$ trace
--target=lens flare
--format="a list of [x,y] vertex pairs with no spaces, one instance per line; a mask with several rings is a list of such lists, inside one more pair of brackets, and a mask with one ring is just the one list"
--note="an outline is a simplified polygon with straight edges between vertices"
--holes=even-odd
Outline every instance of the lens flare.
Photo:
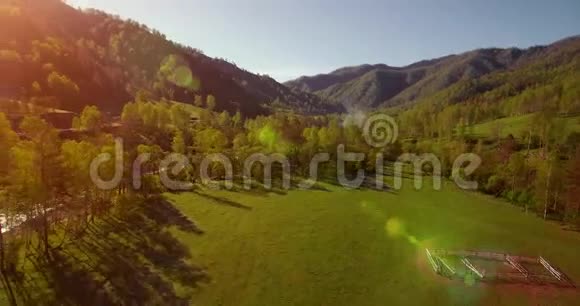
[[261,144],[266,146],[269,148],[273,148],[274,144],[276,143],[278,139],[278,135],[276,131],[271,127],[268,125],[262,128],[259,133],[258,138]]
[[407,235],[406,234],[405,228],[403,222],[397,218],[391,218],[389,219],[388,219],[385,225],[385,229],[387,233],[389,236],[394,238],[399,237]]
[[258,133],[257,138],[261,145],[269,149],[268,150],[273,152],[284,153],[288,152],[291,148],[288,142],[284,140],[280,133],[276,129],[269,125],[265,125]]
[[416,237],[408,233],[403,221],[398,218],[393,217],[393,218],[388,219],[385,225],[385,230],[388,236],[392,238],[402,238],[407,240],[411,244],[415,246],[420,247],[421,243]]
[[173,72],[173,74],[172,78],[175,84],[182,87],[188,87],[192,84],[193,80],[192,73],[190,69],[185,66],[181,66],[176,68]]
[[165,58],[162,62],[159,71],[160,75],[164,77],[167,81],[179,87],[193,91],[198,91],[200,88],[200,80],[195,76],[193,74],[186,61],[182,58],[176,55],[170,55]]
[[415,236],[410,235],[407,237],[409,242],[414,245],[416,246],[420,246],[421,245],[419,241]]

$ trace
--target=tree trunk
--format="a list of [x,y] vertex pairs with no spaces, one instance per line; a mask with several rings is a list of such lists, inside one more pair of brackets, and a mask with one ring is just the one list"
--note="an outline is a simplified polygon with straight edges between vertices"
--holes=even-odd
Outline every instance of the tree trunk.
[[46,257],[49,261],[51,259],[50,252],[49,232],[49,228],[47,212],[46,211],[45,206],[43,206],[42,209],[42,224],[41,235],[41,239],[43,246],[43,250]]
[[531,130],[529,130],[528,142],[527,147],[526,156],[526,160],[529,155],[529,153],[531,145]]
[[6,292],[7,292],[8,298],[10,302],[10,305],[15,306],[17,306],[17,302],[16,297],[9,278],[7,274],[7,272],[4,267],[2,267],[0,272],[2,275],[2,282]]
[[16,299],[8,274],[6,270],[5,257],[5,249],[4,236],[2,232],[2,226],[0,223],[0,273],[2,276],[2,283],[8,295],[9,300],[11,305],[16,306],[17,304]]
[[546,188],[545,197],[544,210],[543,219],[546,220],[547,218],[548,207],[549,203],[550,185],[551,178],[552,172],[552,163],[549,159],[550,164],[549,167],[548,174],[546,182]]
[[575,223],[578,224],[578,218],[580,218],[580,202],[578,201],[577,200],[576,208]]
[[516,176],[515,174],[512,178],[512,195],[510,201],[513,205],[514,201],[515,189]]

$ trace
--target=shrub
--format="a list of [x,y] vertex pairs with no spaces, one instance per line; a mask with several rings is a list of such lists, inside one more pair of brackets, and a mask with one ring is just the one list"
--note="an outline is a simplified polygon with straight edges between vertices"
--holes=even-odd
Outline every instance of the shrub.
[[496,175],[492,175],[488,180],[487,184],[486,185],[485,191],[490,194],[498,195],[503,191],[504,187],[504,182],[502,178]]

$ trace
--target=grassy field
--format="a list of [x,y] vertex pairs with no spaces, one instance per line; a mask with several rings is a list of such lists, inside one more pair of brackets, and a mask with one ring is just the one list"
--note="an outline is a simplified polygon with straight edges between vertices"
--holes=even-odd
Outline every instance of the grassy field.
[[202,230],[203,234],[186,233],[173,227],[171,231],[177,239],[189,248],[191,255],[188,261],[203,268],[209,277],[196,289],[176,287],[176,292],[193,296],[194,305],[450,305],[577,305],[579,296],[576,290],[518,285],[469,285],[444,279],[434,274],[423,255],[425,246],[455,249],[476,249],[511,252],[524,255],[542,255],[560,267],[575,280],[580,280],[580,234],[560,229],[558,225],[545,222],[503,202],[477,194],[459,191],[447,184],[442,191],[424,190],[418,192],[408,188],[397,192],[351,191],[330,187],[325,191],[292,191],[286,194],[268,194],[202,190],[195,193],[171,194],[166,196],[178,209]]
[[[492,136],[498,128],[499,129],[501,137],[505,137],[511,134],[515,137],[518,138],[528,132],[534,113],[520,116],[503,118],[475,125],[467,130],[472,134],[478,136]],[[574,117],[559,118],[555,120],[565,123],[567,133],[576,132],[580,132],[580,116]]]
[[[20,262],[24,272],[13,277],[13,287],[24,299],[24,305],[304,305],[576,305],[580,296],[576,290],[515,284],[505,285],[465,284],[460,281],[451,281],[434,274],[425,257],[424,247],[455,249],[476,249],[545,257],[575,280],[580,280],[580,233],[562,230],[557,224],[549,223],[504,202],[475,193],[464,192],[447,183],[441,192],[427,188],[416,192],[407,180],[404,189],[396,192],[381,192],[369,190],[347,190],[330,185],[312,191],[266,192],[197,190],[189,193],[171,194],[146,200],[131,198],[121,202],[112,213],[97,220],[70,242],[60,245],[62,230],[56,232],[51,243],[55,247],[49,261],[42,255],[22,254]],[[0,292],[0,305],[7,305],[6,297]]]

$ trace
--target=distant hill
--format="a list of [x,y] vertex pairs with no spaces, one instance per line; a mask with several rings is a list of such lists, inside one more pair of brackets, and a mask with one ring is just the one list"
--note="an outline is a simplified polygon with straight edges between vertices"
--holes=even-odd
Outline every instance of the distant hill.
[[[507,49],[492,48],[475,50],[457,55],[451,55],[435,59],[422,61],[403,67],[392,67],[382,64],[347,67],[336,70],[328,74],[321,74],[314,76],[306,76],[284,83],[289,87],[313,93],[324,99],[332,100],[343,105],[370,108],[384,107],[405,105],[429,96],[463,82],[470,82],[489,75],[518,70],[524,70],[535,67],[544,62],[543,68],[566,65],[580,54],[580,38],[576,36],[556,42],[548,46],[539,46],[526,49],[511,48]],[[467,95],[461,98],[470,99]]]
[[164,35],[141,24],[94,10],[79,11],[58,0],[10,0],[0,3],[0,64],[4,67],[0,79],[0,98],[23,100],[45,105],[54,104],[58,107],[74,111],[78,111],[88,104],[95,104],[109,112],[118,113],[124,104],[138,96],[159,99],[163,98],[188,103],[194,103],[196,95],[204,98],[208,95],[216,96],[216,110],[240,111],[250,116],[267,113],[280,108],[305,113],[324,113],[340,111],[342,107],[326,103],[319,97],[309,93],[289,88],[268,77],[250,73],[225,60],[210,58],[198,50],[169,41]]

